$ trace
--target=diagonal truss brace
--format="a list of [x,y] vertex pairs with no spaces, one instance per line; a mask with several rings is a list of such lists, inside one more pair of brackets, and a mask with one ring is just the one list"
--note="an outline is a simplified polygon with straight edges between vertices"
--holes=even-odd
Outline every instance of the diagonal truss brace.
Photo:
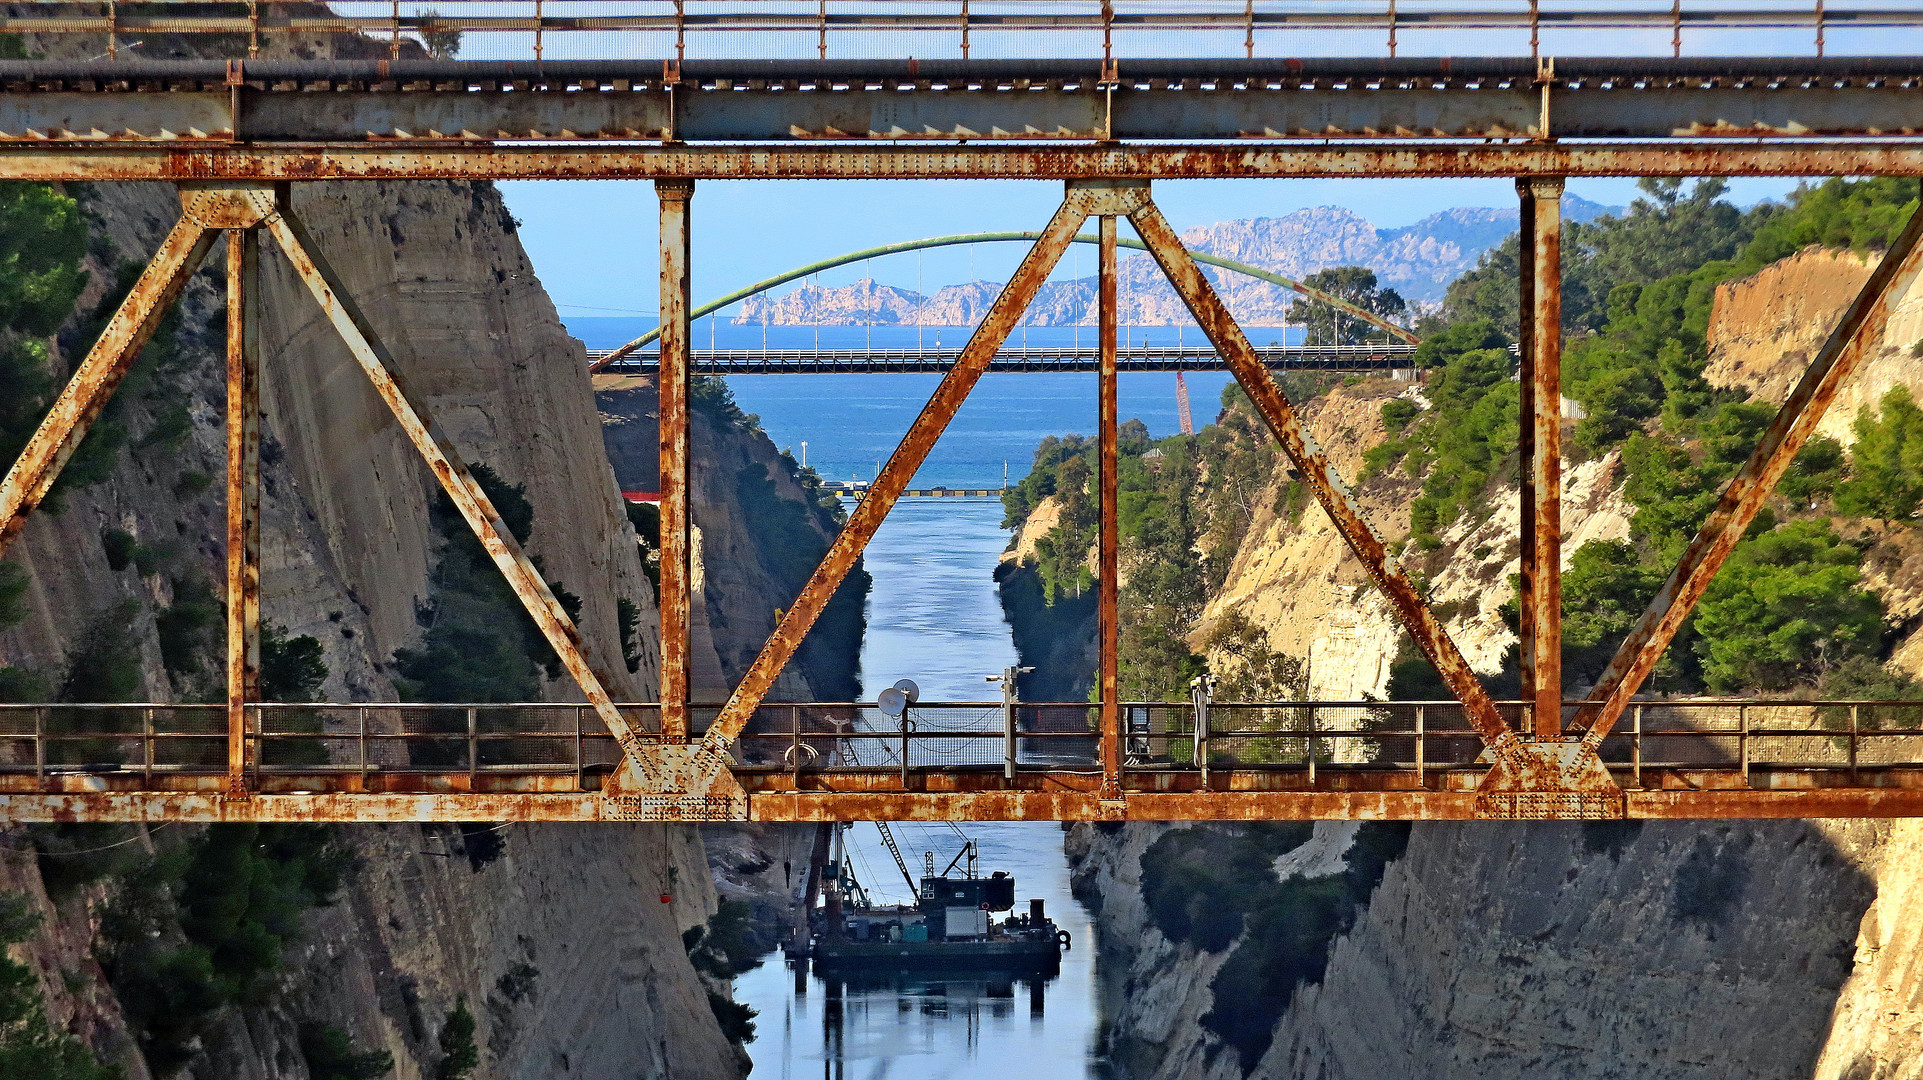
[[[425,460],[599,716],[622,746],[629,768],[644,785],[673,792],[698,790],[705,815],[745,816],[746,798],[730,774],[690,766],[689,753],[669,754],[650,744],[616,707],[586,655],[586,643],[433,419],[414,403],[395,374],[390,354],[292,211],[285,186],[225,183],[182,186],[183,213],[0,486],[0,553],[24,527],[26,518],[42,501],[173,302],[223,231],[269,231],[408,437]],[[230,655],[239,649],[239,707],[230,699],[230,737],[244,750],[245,703],[251,693],[248,595],[243,585],[238,623],[241,641],[229,643]],[[244,453],[236,468],[244,489],[251,467],[246,452],[253,432],[244,428],[229,435]],[[230,744],[230,797],[246,797],[234,765],[245,756]],[[231,327],[230,353],[246,346],[238,337],[254,319],[244,319]],[[680,818],[685,812],[670,793],[667,808],[649,819]],[[229,551],[230,563],[238,558],[243,582],[249,575],[246,551]],[[244,506],[237,517],[244,548],[251,515]],[[638,816],[623,812],[616,799],[611,817]],[[252,237],[233,247],[245,253]]]
[[417,449],[605,725],[622,746],[630,762],[643,767],[644,774],[659,772],[640,733],[615,706],[588,657],[585,642],[529,557],[522,550],[452,444],[427,412],[415,404],[395,372],[391,355],[296,216],[283,193],[275,213],[263,222],[408,438]]
[[742,730],[926,457],[1087,218],[1096,214],[1126,213],[1147,196],[1147,188],[1071,181],[1061,205],[993,304],[950,369],[883,468],[699,744],[715,755],[723,755]]
[[170,307],[175,302],[219,235],[216,227],[205,223],[216,197],[209,192],[183,191],[183,214],[112,317],[0,485],[0,555],[23,530],[28,516],[43,502],[63,468],[98,417]]
[[1895,299],[1905,293],[1923,267],[1923,209],[1921,205],[1857,295],[1784,403],[1748,460],[1726,486],[1718,503],[1578,711],[1575,722],[1586,729],[1581,741],[1593,753],[1599,748],[1741,538],[1872,343],[1880,338]]
[[1517,741],[1471,667],[1366,518],[1363,510],[1306,427],[1188,251],[1155,205],[1146,202],[1129,219],[1183,301],[1229,367],[1370,576],[1390,600],[1405,627],[1463,706],[1472,725],[1491,748],[1499,751]]

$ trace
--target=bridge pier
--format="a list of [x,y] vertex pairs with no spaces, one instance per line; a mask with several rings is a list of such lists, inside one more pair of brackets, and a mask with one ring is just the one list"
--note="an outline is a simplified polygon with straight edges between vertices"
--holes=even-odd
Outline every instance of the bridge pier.
[[671,742],[687,742],[690,693],[689,637],[692,572],[690,484],[691,452],[689,421],[690,362],[691,199],[695,188],[693,180],[656,180],[660,217],[660,343],[657,385],[659,442],[660,528],[660,640],[662,655],[660,690],[662,739]]

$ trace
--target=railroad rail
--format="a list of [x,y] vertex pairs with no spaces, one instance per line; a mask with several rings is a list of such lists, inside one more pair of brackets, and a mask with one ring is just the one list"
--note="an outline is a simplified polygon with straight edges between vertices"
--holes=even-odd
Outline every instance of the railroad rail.
[[[690,350],[692,372],[701,375],[944,373],[951,369],[961,352],[960,347],[916,349],[766,349]],[[1398,343],[1390,345],[1256,346],[1255,351],[1265,365],[1275,371],[1412,372],[1415,346]],[[989,366],[990,373],[1097,372],[1101,351],[1092,343],[1087,346],[1003,348]],[[1228,363],[1211,347],[1145,346],[1118,350],[1115,363],[1122,372],[1229,371]],[[651,373],[659,370],[659,353],[629,353],[598,370],[616,373]],[[588,350],[589,361],[601,361],[615,350]]]
[[[1085,703],[918,703],[901,720],[865,703],[763,703],[730,755],[728,769],[745,791],[750,820],[1291,818],[1445,819],[1474,817],[1476,792],[1491,770],[1477,733],[1456,701],[1208,703],[1199,736],[1193,703],[1122,703],[1120,803],[1101,797],[1099,708]],[[622,762],[622,747],[589,706],[546,703],[249,705],[249,800],[227,800],[227,725],[224,705],[137,704],[0,706],[0,816],[8,820],[601,820],[607,813],[600,794]],[[1628,817],[1878,816],[1923,813],[1923,703],[1912,701],[1691,700],[1636,702],[1629,725],[1603,742],[1600,757],[1622,789]],[[649,730],[658,729],[658,703],[620,703],[621,711]],[[1498,703],[1513,731],[1531,732],[1528,702]],[[721,709],[712,704],[693,706],[697,731]]]

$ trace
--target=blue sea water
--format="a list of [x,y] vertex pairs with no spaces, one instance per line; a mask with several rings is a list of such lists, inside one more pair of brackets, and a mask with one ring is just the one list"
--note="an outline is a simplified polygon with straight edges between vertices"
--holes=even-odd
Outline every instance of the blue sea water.
[[[803,457],[827,479],[871,479],[941,379],[935,374],[870,374],[866,375],[734,376],[727,379],[741,408],[757,415],[775,444]],[[1037,442],[1048,434],[1096,433],[1096,376],[1091,373],[1026,373],[985,375],[916,475],[916,486],[1000,486],[1005,473],[1012,483],[1027,473]],[[967,340],[967,328],[734,326],[721,319],[702,319],[694,327],[695,348],[825,348],[959,346]],[[1156,438],[1179,431],[1173,373],[1123,373],[1118,380],[1119,415],[1142,420]],[[566,318],[567,329],[591,348],[615,348],[655,326],[652,318]],[[1224,372],[1187,373],[1194,422],[1198,428],[1213,420],[1230,376]],[[1093,327],[1033,327],[1017,329],[1009,343],[1042,345],[1093,344]],[[1124,327],[1122,344],[1200,344],[1205,340],[1195,327]],[[1257,343],[1285,342],[1283,328],[1247,328]]]

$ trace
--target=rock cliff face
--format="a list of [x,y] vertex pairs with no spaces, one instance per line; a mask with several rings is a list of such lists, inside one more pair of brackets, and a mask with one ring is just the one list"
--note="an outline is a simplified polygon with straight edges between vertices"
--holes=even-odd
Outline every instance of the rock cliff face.
[[[1909,911],[1923,888],[1923,832],[1909,822],[1748,823],[1603,826],[1419,824],[1350,929],[1334,939],[1323,978],[1297,988],[1260,1059],[1247,1066],[1197,1023],[1215,1006],[1212,984],[1226,956],[1167,941],[1156,928],[1142,898],[1140,858],[1167,826],[1075,827],[1067,841],[1079,891],[1101,906],[1105,1053],[1123,1077],[1500,1077],[1534,1075],[1879,1079],[1923,1077],[1923,945]],[[1382,693],[1400,631],[1321,512],[1312,506],[1293,525],[1272,509],[1252,526],[1207,618],[1238,610],[1268,630],[1274,648],[1312,659],[1313,692],[1326,699]],[[1719,290],[1710,326],[1712,382],[1780,400],[1869,271],[1857,256],[1809,250]],[[1463,520],[1448,530],[1432,593],[1453,636],[1479,670],[1494,671],[1512,640],[1496,613],[1516,564],[1514,494],[1497,494],[1484,521]],[[1923,300],[1913,290],[1821,429],[1848,446],[1856,409],[1899,382],[1923,389],[1911,344],[1923,334]],[[1614,455],[1567,466],[1564,552],[1590,539],[1626,537],[1630,518]],[[1368,383],[1336,390],[1309,411],[1310,424],[1346,476],[1357,476],[1360,453],[1383,435],[1371,425],[1385,396],[1418,391]],[[1914,619],[1920,608],[1913,545],[1887,539],[1869,553],[1869,577],[1897,618]],[[1375,523],[1393,539],[1408,528],[1397,510],[1414,494],[1379,476],[1359,489]],[[1917,671],[1923,649],[1912,636],[1896,663]]]
[[[222,1014],[186,1074],[202,1078],[305,1077],[294,1031],[301,1020],[335,1023],[362,1045],[392,1052],[400,1077],[432,1074],[438,1030],[459,996],[474,1008],[484,1077],[739,1076],[741,1064],[719,1029],[678,938],[713,908],[697,835],[668,827],[509,826],[499,859],[468,859],[459,833],[426,826],[345,828],[359,862],[334,906],[311,911],[274,1004]],[[299,185],[294,204],[393,352],[400,375],[465,456],[524,486],[537,520],[530,546],[551,579],[582,595],[581,630],[622,696],[651,694],[653,655],[631,676],[619,659],[616,600],[635,601],[652,637],[653,602],[601,443],[582,347],[565,335],[515,236],[512,218],[487,184]],[[436,485],[272,245],[264,258],[263,613],[272,623],[319,638],[330,673],[322,694],[333,700],[393,700],[391,653],[417,641],[437,545],[427,520]],[[0,658],[55,673],[103,618],[131,623],[147,700],[208,692],[212,674],[170,676],[161,663],[154,617],[190,572],[222,581],[221,487],[223,445],[216,267],[195,280],[164,395],[129,399],[133,441],[107,482],[68,497],[65,513],[37,515],[10,557],[31,574],[27,621],[0,637]],[[52,1008],[137,1076],[146,1075],[85,951],[99,889],[65,901],[29,949],[43,971],[80,973],[47,979]],[[95,222],[92,268],[103,279],[128,260],[144,261],[179,207],[171,187],[105,184],[82,193]],[[163,570],[110,569],[100,536],[113,527],[170,554]],[[181,442],[162,453],[148,440],[164,407],[184,403],[191,423]],[[32,864],[14,858],[5,884],[45,900]],[[553,700],[575,700],[572,683],[547,683]]]

